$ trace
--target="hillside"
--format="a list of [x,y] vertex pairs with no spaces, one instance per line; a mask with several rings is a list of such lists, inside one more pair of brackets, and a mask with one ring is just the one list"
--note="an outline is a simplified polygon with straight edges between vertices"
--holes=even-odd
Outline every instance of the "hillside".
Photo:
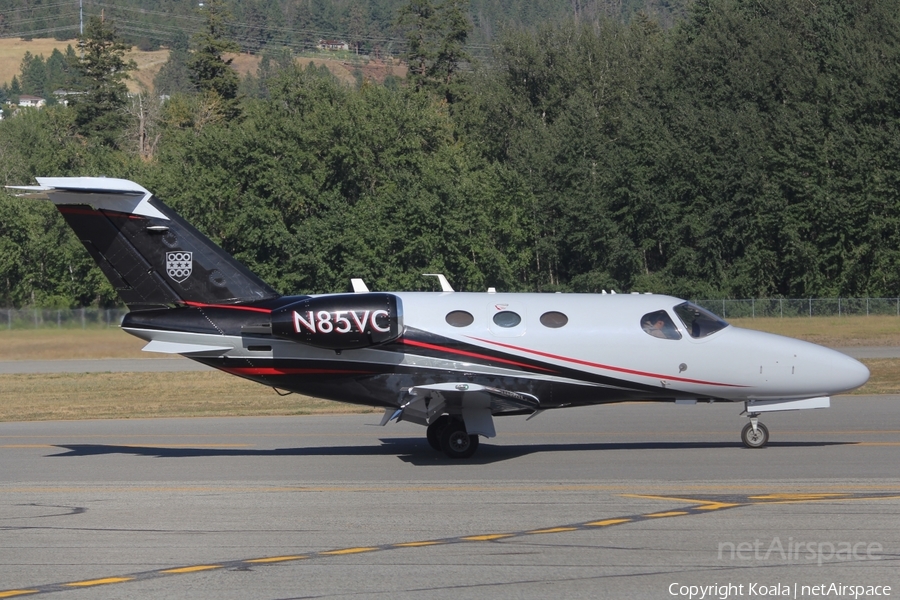
[[[34,39],[29,41],[8,38],[0,40],[0,83],[9,83],[13,77],[19,75],[22,59],[27,51],[33,55],[48,58],[55,48],[64,53],[68,45],[75,45],[75,40],[63,41],[52,39]],[[358,67],[362,72],[364,77],[381,82],[389,73],[403,78],[406,73],[406,65],[389,63],[378,61],[370,61],[357,67],[349,62],[326,55],[322,57],[298,57],[296,62],[302,66],[312,62],[318,65],[325,65],[340,81],[351,82],[355,80],[353,72]],[[168,50],[140,51],[135,48],[125,56],[129,59],[134,60],[138,67],[128,84],[130,91],[139,90],[139,83],[151,89],[154,78],[168,57]],[[233,56],[233,66],[241,76],[251,73],[255,74],[260,60],[259,55],[241,54]]]
[[[228,36],[239,44],[244,52],[258,53],[263,49],[291,48],[299,55],[315,49],[321,39],[343,40],[359,47],[364,53],[398,57],[404,53],[406,41],[397,21],[401,8],[410,4],[410,0],[320,0],[299,2],[292,0],[224,0]],[[639,11],[665,27],[684,17],[692,0],[492,0],[467,0],[466,4],[472,28],[467,40],[467,52],[478,58],[485,58],[500,32],[509,27],[529,29],[543,24],[575,20],[588,24],[607,18],[627,24]],[[191,37],[203,24],[203,2],[175,2],[159,0],[118,0],[114,2],[83,0],[84,19],[101,16],[114,22],[128,43],[147,50],[167,46],[179,36]],[[79,26],[79,3],[54,0],[0,0],[0,35],[15,37],[40,36],[74,36]]]
[[19,39],[8,38],[0,40],[0,83],[9,83],[13,77],[19,75],[22,59],[27,51],[36,56],[43,55],[45,59],[49,57],[55,47],[64,53],[67,46],[75,44],[74,40],[66,42],[62,42],[54,39],[36,39],[29,41]]

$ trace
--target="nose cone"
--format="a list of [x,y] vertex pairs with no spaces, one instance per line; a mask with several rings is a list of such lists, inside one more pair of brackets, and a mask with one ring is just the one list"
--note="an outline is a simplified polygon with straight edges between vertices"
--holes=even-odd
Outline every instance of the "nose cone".
[[850,391],[864,385],[869,377],[869,370],[858,361],[840,352],[818,345],[786,337],[754,331],[735,329],[734,342],[742,348],[747,367],[753,370],[753,375],[746,380],[750,388],[748,396],[758,398],[807,398],[821,396],[830,396]]
[[859,388],[869,380],[870,373],[867,367],[855,359],[840,352],[819,346],[814,345],[815,351],[807,351],[803,353],[808,355],[808,364],[806,368],[811,375],[820,380],[821,385],[828,390],[827,396],[850,391]]

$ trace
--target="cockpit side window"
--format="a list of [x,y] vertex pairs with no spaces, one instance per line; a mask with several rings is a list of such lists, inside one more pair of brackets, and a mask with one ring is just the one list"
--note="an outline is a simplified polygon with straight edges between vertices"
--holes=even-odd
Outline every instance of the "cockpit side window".
[[660,310],[644,315],[641,319],[641,324],[644,331],[651,336],[662,339],[679,340],[682,336],[665,310]]
[[690,336],[694,338],[701,338],[706,337],[728,326],[727,322],[710,312],[700,307],[689,302],[686,302],[675,307],[674,310],[684,325]]

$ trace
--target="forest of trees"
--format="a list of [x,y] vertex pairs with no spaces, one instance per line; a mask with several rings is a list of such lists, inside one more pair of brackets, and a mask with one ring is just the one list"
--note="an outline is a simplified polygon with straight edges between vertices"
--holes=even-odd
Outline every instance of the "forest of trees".
[[[315,48],[320,39],[337,39],[345,41],[361,53],[398,56],[405,52],[405,38],[396,26],[397,12],[408,0],[228,0],[225,4],[231,16],[228,20],[232,38],[247,52],[258,52],[265,48],[289,47],[296,51]],[[488,45],[504,27],[518,27],[576,17],[586,22],[605,16],[626,21],[639,11],[652,15],[662,23],[669,24],[685,14],[685,6],[689,0],[472,0],[468,3],[473,27],[469,40],[472,49],[489,53]],[[197,13],[197,2],[175,2],[171,0],[116,0],[108,3],[96,0],[83,0],[85,19],[103,14],[117,22],[120,33],[127,42],[145,50],[171,45],[177,36],[190,36],[203,28],[203,16]],[[73,39],[79,32],[79,0],[0,0],[0,37],[17,36],[52,37],[62,40]]]
[[[601,15],[497,31],[491,61],[460,70],[446,57],[466,58],[457,22],[451,22],[453,1],[413,0],[407,10],[432,7],[419,57],[421,66],[404,83],[343,85],[322,68],[304,68],[273,55],[252,82],[211,84],[201,65],[221,58],[196,36],[185,53],[194,91],[176,93],[164,102],[151,93],[124,99],[114,111],[122,120],[99,120],[77,105],[30,110],[0,122],[0,167],[5,185],[33,184],[33,176],[102,175],[134,179],[158,195],[282,293],[346,291],[350,277],[363,277],[372,289],[431,289],[422,272],[444,272],[458,290],[550,291],[646,291],[690,297],[899,296],[900,292],[900,14],[891,0],[695,0],[684,17],[668,28],[642,12],[626,22]],[[50,204],[4,196],[0,197],[0,305],[111,305],[118,300]],[[409,41],[419,32],[411,20],[404,34]]]

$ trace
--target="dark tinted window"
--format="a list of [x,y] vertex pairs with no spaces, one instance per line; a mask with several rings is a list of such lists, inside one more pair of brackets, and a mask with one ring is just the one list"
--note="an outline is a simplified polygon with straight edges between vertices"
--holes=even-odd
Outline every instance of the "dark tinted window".
[[465,327],[472,324],[474,321],[473,315],[465,311],[453,311],[448,313],[445,318],[447,323],[455,327]]
[[545,326],[549,328],[560,328],[566,325],[568,321],[568,317],[564,313],[553,311],[549,311],[540,316],[540,322]]
[[694,338],[702,338],[712,334],[728,326],[727,322],[710,312],[689,302],[686,302],[675,307],[674,310],[682,322],[683,322],[687,332]]
[[500,327],[509,328],[515,327],[521,323],[521,317],[517,313],[510,311],[503,311],[495,314],[493,318],[494,323]]
[[641,319],[641,325],[643,330],[650,335],[662,339],[679,340],[682,336],[665,310],[661,310],[646,314]]

